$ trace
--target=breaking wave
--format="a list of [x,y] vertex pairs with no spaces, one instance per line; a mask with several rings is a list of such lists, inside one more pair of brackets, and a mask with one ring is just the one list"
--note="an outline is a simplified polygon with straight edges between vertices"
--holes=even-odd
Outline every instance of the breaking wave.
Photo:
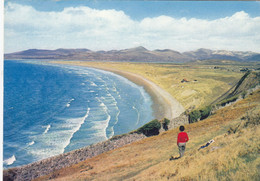
[[7,165],[12,165],[16,160],[16,158],[14,154],[13,156],[3,161],[4,164]]
[[45,130],[43,134],[49,133],[48,132],[51,127],[51,125],[47,125]]

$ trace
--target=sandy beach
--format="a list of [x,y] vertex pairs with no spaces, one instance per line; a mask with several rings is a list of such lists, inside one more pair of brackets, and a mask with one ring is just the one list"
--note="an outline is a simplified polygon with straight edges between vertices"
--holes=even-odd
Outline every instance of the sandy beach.
[[153,107],[154,117],[159,120],[160,120],[164,118],[171,119],[178,117],[179,115],[185,111],[184,107],[175,99],[167,92],[157,85],[151,81],[139,75],[130,72],[118,70],[117,69],[100,67],[87,65],[82,62],[66,62],[56,61],[53,63],[65,64],[69,64],[74,65],[83,66],[100,69],[107,71],[109,71],[122,76],[140,86],[143,86],[144,88],[149,94],[152,98],[153,102],[152,109]]
[[164,118],[171,119],[178,117],[179,115],[185,111],[185,110],[181,104],[176,100],[167,92],[161,88],[151,81],[139,75],[129,72],[121,71],[109,68],[101,68],[104,70],[112,72],[122,76],[140,86],[143,86],[146,91],[150,94],[153,100],[153,106],[154,114],[155,118],[160,120]]

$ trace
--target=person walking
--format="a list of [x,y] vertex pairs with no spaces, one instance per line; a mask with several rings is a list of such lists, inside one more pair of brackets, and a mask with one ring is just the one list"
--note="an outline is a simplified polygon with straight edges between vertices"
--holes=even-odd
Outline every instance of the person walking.
[[184,126],[180,126],[179,128],[180,132],[178,135],[177,139],[177,143],[179,150],[180,157],[179,158],[183,157],[185,150],[186,146],[186,142],[190,141],[189,140],[188,134],[185,132],[184,133],[185,128]]

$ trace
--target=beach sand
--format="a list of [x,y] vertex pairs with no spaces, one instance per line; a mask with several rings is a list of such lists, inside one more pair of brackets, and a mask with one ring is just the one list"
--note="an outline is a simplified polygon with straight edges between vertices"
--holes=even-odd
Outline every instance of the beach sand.
[[83,66],[100,69],[102,70],[109,71],[122,76],[133,82],[138,85],[144,87],[144,88],[149,94],[152,98],[153,102],[152,109],[153,109],[154,117],[159,120],[161,120],[165,118],[172,120],[172,119],[177,117],[182,113],[185,111],[184,107],[175,99],[167,92],[151,81],[139,75],[129,72],[111,68],[107,68],[96,66],[92,66],[84,64],[84,62],[72,62],[56,61],[52,63],[65,64]]
[[181,104],[176,100],[167,92],[161,88],[151,81],[139,75],[129,72],[117,70],[109,68],[101,68],[104,70],[112,72],[122,76],[140,86],[143,86],[144,88],[149,94],[152,98],[153,102],[152,108],[153,108],[155,118],[160,120],[164,118],[171,119],[178,117],[179,115],[185,111],[185,110]]

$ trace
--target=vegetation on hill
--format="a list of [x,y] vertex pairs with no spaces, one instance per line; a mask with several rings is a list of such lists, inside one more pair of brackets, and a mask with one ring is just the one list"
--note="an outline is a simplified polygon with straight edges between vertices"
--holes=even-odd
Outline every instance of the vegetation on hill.
[[212,110],[212,106],[207,106],[201,109],[197,109],[192,111],[188,114],[189,118],[189,123],[193,123],[198,121],[201,120],[205,119],[210,115]]
[[148,123],[138,129],[137,130],[136,132],[140,134],[142,133],[143,134],[146,136],[151,136],[160,134],[159,133],[159,131],[161,127],[161,123],[156,119]]
[[165,119],[159,121],[156,119],[149,122],[143,126],[139,128],[135,131],[130,132],[133,133],[143,134],[148,137],[153,136],[160,134],[160,129],[163,128],[163,130],[167,131],[168,129],[168,125],[169,127],[170,120],[166,118],[163,118]]
[[166,131],[170,128],[168,128],[170,121],[169,119],[165,118],[162,120],[162,126],[165,131]]

